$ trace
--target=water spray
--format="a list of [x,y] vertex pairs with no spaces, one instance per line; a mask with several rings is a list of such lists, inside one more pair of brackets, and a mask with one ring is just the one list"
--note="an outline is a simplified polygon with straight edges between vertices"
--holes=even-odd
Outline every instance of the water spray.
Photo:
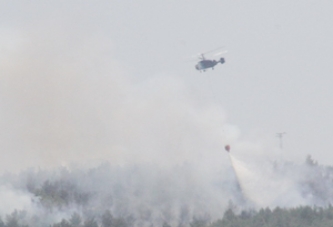
[[230,145],[226,145],[225,148],[225,149],[227,152],[233,169],[237,180],[238,186],[240,188],[242,196],[242,200],[247,204],[252,206],[255,204],[257,204],[252,200],[250,195],[251,193],[246,190],[245,184],[247,183],[240,179],[246,178],[253,179],[253,173],[248,169],[246,167],[242,162],[236,159],[232,156],[230,152],[231,148]]

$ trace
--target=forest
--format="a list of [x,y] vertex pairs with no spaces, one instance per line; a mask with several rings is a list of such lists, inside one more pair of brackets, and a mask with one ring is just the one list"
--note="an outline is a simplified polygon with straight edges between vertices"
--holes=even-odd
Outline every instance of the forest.
[[[0,227],[36,227],[40,226],[61,227],[129,227],[135,226],[188,227],[261,227],[310,227],[333,226],[333,208],[331,204],[333,196],[333,168],[329,166],[321,166],[308,155],[304,163],[298,165],[291,163],[272,163],[272,168],[277,172],[287,174],[299,170],[295,183],[300,194],[304,200],[297,206],[283,204],[283,206],[269,205],[265,207],[254,206],[243,194],[242,189],[238,184],[236,177],[211,182],[209,186],[204,186],[202,181],[197,182],[191,171],[191,167],[184,165],[166,171],[154,166],[148,166],[115,167],[107,163],[90,169],[74,168],[60,168],[56,170],[29,169],[18,174],[5,173],[0,179],[0,192],[2,203],[0,207]],[[282,196],[292,199],[287,193]],[[192,181],[188,179],[194,177]]]
[[[268,208],[262,209],[258,211],[253,210],[243,211],[239,214],[235,214],[232,209],[225,210],[223,218],[212,222],[206,219],[198,219],[194,217],[188,225],[188,226],[192,227],[260,227],[322,227],[333,226],[333,208],[330,204],[327,208],[318,207],[302,206],[295,208],[283,209],[278,207],[272,210]],[[56,227],[128,227],[134,225],[134,221],[129,218],[115,218],[108,209],[98,219],[92,218],[83,219],[78,213],[73,213],[69,219],[62,219],[61,221],[49,226]],[[26,213],[15,211],[11,214],[6,216],[5,220],[0,220],[0,227],[20,227],[35,226],[22,223],[23,220]],[[172,227],[166,220],[160,227]],[[177,225],[181,227],[186,225]]]

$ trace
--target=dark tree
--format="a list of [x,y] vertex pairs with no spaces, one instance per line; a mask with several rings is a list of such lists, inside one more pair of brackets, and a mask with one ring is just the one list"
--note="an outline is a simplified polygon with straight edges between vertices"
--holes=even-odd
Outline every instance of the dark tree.
[[82,221],[81,216],[77,213],[75,213],[77,212],[73,213],[69,221],[71,225],[71,226],[76,227],[80,227],[82,223]]
[[6,226],[2,219],[1,218],[0,216],[0,227],[6,227]]
[[72,226],[67,220],[63,219],[61,219],[63,220],[59,223],[54,224],[53,227],[72,227]]
[[128,225],[125,219],[120,217],[121,218],[114,218],[113,220],[112,227],[127,227]]
[[110,211],[111,210],[106,210],[102,216],[102,227],[112,227],[113,221],[113,217]]
[[203,227],[207,226],[208,221],[204,219],[199,219],[194,217],[192,221],[190,223],[190,227]]
[[83,226],[84,227],[98,227],[98,223],[96,222],[94,218],[90,218],[90,219],[85,220]]
[[11,215],[7,215],[6,218],[6,227],[20,227],[19,222],[19,216],[18,211],[15,210]]
[[163,227],[172,227],[166,222],[164,222],[162,226]]

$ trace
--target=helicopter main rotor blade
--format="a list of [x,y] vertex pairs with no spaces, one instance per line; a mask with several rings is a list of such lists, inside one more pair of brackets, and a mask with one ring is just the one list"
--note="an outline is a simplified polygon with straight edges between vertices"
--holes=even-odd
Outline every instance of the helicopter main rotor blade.
[[[200,60],[204,60],[205,59],[205,55],[209,53],[215,52],[223,48],[226,48],[223,46],[216,48],[209,51],[204,52],[202,53],[198,53],[189,57],[190,58],[195,58]],[[227,52],[228,51],[224,51],[220,52],[216,54],[213,55],[216,56],[217,56]]]
[[222,47],[219,47],[209,51],[207,51],[201,54],[206,54],[214,52],[223,48],[224,48],[224,46],[220,46]]
[[224,54],[228,52],[227,50],[223,51],[222,51],[215,54],[212,56],[218,56]]
[[205,53],[198,53],[192,56],[194,58],[202,58]]

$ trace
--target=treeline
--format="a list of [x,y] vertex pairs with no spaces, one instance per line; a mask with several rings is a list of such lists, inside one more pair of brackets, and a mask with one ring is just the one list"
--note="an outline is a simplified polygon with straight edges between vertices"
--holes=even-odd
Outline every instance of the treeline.
[[268,208],[264,209],[260,209],[258,212],[253,210],[249,211],[243,211],[239,214],[235,214],[230,208],[224,214],[224,218],[208,225],[210,227],[326,227],[333,226],[333,208],[330,204],[327,208],[317,207],[303,206],[296,208],[287,209],[283,209],[278,207],[272,210]]
[[[107,210],[98,218],[93,217],[84,219],[78,213],[74,212],[69,219],[62,219],[60,222],[50,225],[50,227],[127,227],[132,226],[131,221],[123,218],[114,218],[109,210]],[[11,214],[6,216],[4,221],[0,217],[0,227],[36,227],[33,223],[29,225],[25,223],[26,215],[26,211],[15,211]],[[36,223],[40,221],[43,217],[38,217],[34,217]]]
[[[299,207],[293,208],[289,205],[268,205],[272,207],[279,206],[285,208],[277,208],[254,210],[248,209],[249,205],[243,202],[240,189],[236,187],[236,181],[231,174],[224,178],[219,176],[217,181],[206,181],[206,174],[200,180],[198,172],[193,171],[190,167],[183,166],[167,171],[151,166],[114,167],[107,164],[90,169],[67,169],[28,171],[15,175],[8,174],[0,177],[0,199],[6,200],[8,206],[0,203],[0,227],[130,227],[134,226],[189,227],[281,227],[333,226],[333,210],[331,204],[333,204],[333,167],[320,165],[309,156],[302,165],[296,165],[292,163],[272,163],[272,169],[277,175],[286,177],[295,185],[293,193],[297,189],[297,198],[302,198],[301,203],[296,203]],[[227,209],[226,200],[234,201],[234,205]],[[21,205],[15,212],[10,204]],[[287,190],[284,198],[291,198]],[[6,199],[4,195],[10,195]]]
[[[208,219],[193,218],[191,222],[185,225],[180,223],[173,225],[166,221],[158,225],[149,225],[152,227],[156,226],[163,227],[182,227],[186,226],[195,227],[326,227],[333,226],[333,208],[330,204],[327,208],[304,206],[288,209],[283,209],[278,207],[272,210],[268,208],[257,211],[253,210],[243,211],[237,214],[231,209],[225,211],[223,218],[210,223]],[[50,227],[127,227],[138,226],[129,218],[115,218],[108,209],[99,217],[93,217],[84,219],[77,213],[73,213],[69,219],[63,219],[59,222],[50,225]],[[24,223],[24,212],[14,211],[11,215],[7,215],[4,222],[1,218],[0,221],[0,227],[34,227],[33,223],[29,225]]]

